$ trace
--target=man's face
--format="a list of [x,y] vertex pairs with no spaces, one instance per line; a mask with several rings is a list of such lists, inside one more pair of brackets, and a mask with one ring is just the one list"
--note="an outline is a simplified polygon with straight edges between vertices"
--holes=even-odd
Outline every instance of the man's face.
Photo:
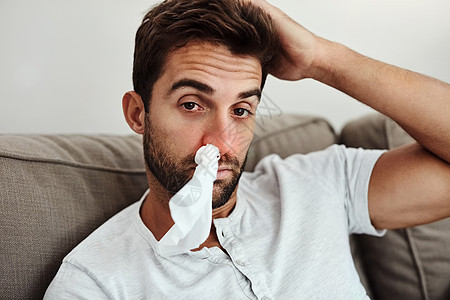
[[171,194],[175,193],[191,179],[196,166],[194,159],[196,151],[203,145],[212,144],[218,147],[220,152],[219,169],[213,191],[213,208],[219,207],[226,203],[236,189],[238,181],[243,169],[249,145],[253,136],[254,119],[261,92],[260,88],[262,75],[260,63],[257,59],[245,56],[234,56],[225,47],[202,43],[190,43],[169,54],[162,75],[155,83],[148,113],[145,118],[144,149],[147,167],[158,183]]

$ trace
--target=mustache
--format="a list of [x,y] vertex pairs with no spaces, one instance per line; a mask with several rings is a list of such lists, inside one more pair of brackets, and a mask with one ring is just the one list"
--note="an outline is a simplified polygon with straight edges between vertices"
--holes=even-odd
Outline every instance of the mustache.
[[[222,154],[219,160],[219,167],[224,164],[233,168],[237,168],[238,169],[240,168],[240,164],[238,158],[234,156],[232,156],[228,153]],[[186,165],[190,167],[194,168],[198,165],[195,162],[195,154],[191,154],[187,156],[182,160],[182,164]]]
[[222,154],[219,160],[219,166],[226,164],[227,165],[231,167],[238,168],[240,168],[240,164],[238,159],[236,158],[238,157],[232,157],[230,154],[226,153],[223,156]]

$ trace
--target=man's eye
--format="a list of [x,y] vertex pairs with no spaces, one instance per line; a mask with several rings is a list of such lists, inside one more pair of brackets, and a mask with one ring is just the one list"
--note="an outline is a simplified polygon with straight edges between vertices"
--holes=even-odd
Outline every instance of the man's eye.
[[181,105],[184,109],[189,110],[191,110],[189,111],[196,109],[196,107],[198,111],[198,105],[196,103],[192,102],[187,102],[185,103],[184,103]]
[[246,117],[250,114],[251,114],[247,109],[241,108],[238,108],[234,109],[234,114],[237,116],[242,117]]

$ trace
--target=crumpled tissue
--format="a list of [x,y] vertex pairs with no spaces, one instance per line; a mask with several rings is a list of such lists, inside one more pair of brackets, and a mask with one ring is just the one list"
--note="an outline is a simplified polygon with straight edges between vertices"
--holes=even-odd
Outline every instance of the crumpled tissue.
[[206,240],[210,233],[212,218],[212,200],[213,184],[217,177],[218,163],[220,156],[218,147],[208,143],[206,146],[202,146],[196,153],[194,161],[197,165],[191,180],[184,186],[170,199],[169,203],[170,213],[175,224],[168,231],[157,244],[157,250],[160,255],[165,256],[171,256],[188,252],[189,250],[197,248]]

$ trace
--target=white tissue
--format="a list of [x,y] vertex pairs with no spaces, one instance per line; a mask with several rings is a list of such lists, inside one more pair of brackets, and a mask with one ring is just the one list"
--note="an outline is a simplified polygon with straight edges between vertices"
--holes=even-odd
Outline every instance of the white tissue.
[[217,177],[218,163],[220,156],[218,148],[211,144],[200,147],[195,156],[195,162],[198,164],[191,180],[172,197],[169,202],[169,206],[172,218],[175,223],[157,244],[157,250],[160,255],[165,256],[170,256],[188,252],[189,250],[197,248],[206,240],[210,233],[212,218],[212,200],[213,184]]

